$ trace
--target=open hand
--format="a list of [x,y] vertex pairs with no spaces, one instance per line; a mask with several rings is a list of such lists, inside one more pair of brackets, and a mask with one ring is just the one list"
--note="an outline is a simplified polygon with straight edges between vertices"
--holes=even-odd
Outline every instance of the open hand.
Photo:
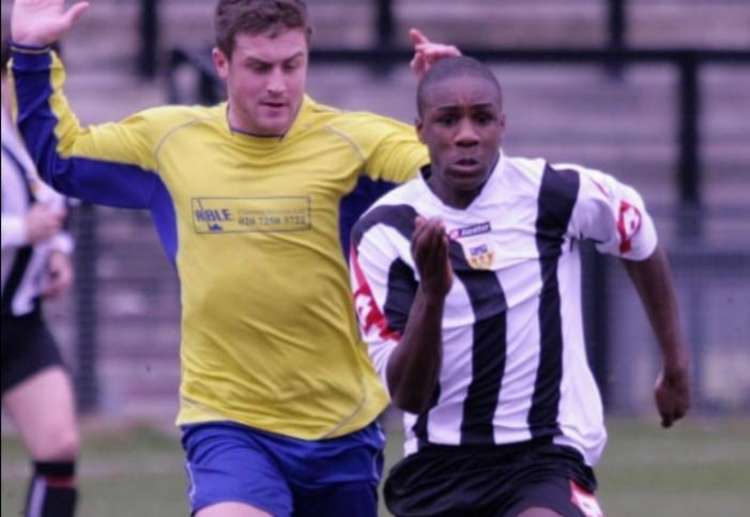
[[12,9],[10,29],[13,42],[18,44],[32,46],[47,46],[59,40],[64,34],[68,32],[76,21],[89,6],[89,2],[77,2],[66,10],[64,0],[15,0]]
[[420,276],[420,287],[425,295],[443,299],[447,294],[452,286],[453,272],[449,257],[449,241],[442,221],[436,218],[428,219],[418,216],[415,221],[415,229],[411,242],[412,253]]
[[456,46],[431,42],[422,32],[417,29],[413,28],[408,32],[415,51],[415,55],[410,64],[411,70],[420,80],[433,64],[440,59],[460,56],[461,53]]

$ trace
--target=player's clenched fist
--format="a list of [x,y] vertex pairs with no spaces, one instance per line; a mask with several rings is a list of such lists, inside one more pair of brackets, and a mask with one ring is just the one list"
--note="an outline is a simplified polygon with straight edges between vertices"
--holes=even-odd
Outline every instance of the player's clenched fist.
[[655,398],[658,410],[662,419],[662,426],[669,429],[676,420],[681,419],[688,411],[690,404],[690,392],[689,379],[687,367],[682,367],[663,372],[658,377],[655,389]]
[[78,2],[66,9],[64,0],[16,0],[13,4],[11,19],[11,36],[14,43],[29,46],[45,46],[57,41],[66,33],[89,6],[89,2]]

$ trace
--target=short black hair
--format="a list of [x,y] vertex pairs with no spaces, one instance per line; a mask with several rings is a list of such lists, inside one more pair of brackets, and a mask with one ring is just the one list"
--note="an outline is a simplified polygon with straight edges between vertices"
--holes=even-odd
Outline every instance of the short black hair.
[[420,117],[424,114],[425,100],[426,92],[434,85],[446,79],[464,76],[469,76],[478,78],[490,82],[496,89],[502,107],[502,89],[499,82],[493,73],[486,65],[475,59],[467,56],[458,56],[441,59],[433,64],[420,81],[417,88],[417,110]]

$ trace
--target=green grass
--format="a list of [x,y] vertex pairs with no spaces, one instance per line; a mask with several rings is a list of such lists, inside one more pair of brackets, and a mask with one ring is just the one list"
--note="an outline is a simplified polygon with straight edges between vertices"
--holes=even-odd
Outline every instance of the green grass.
[[[106,516],[110,517],[131,516],[174,516],[187,515],[182,452],[176,435],[171,435],[147,428],[133,428],[120,431],[86,431],[79,465],[80,481],[79,517]],[[28,473],[30,469],[19,439],[2,437],[2,484],[0,517],[18,516],[24,500]]]
[[[669,431],[660,430],[655,423],[630,420],[609,419],[610,441],[602,462],[596,470],[600,483],[599,498],[609,517],[621,517],[653,515],[661,517],[738,517],[747,515],[750,504],[750,419],[688,421]],[[181,449],[176,435],[142,427],[136,427],[117,431],[85,431],[81,464],[79,517],[187,516]],[[19,441],[12,437],[2,437],[2,464],[1,517],[17,516],[23,503],[28,465]],[[387,456],[389,465],[401,455],[400,435],[391,431]]]
[[683,423],[670,430],[662,430],[654,423],[650,425],[631,421],[611,421],[609,446],[597,471],[600,484],[600,500],[608,514],[613,517],[656,515],[664,517],[702,517],[715,516],[738,517],[748,515],[750,481],[750,420],[714,420],[700,423],[694,422]]

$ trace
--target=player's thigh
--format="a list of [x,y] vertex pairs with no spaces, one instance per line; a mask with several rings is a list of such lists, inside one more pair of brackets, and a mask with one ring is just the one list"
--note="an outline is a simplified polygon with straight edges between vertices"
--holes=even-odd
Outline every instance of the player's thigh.
[[384,457],[383,450],[385,437],[378,423],[374,422],[364,428],[341,437],[311,442],[302,447],[298,444],[292,454],[288,453],[280,458],[292,488],[295,517],[306,517],[352,515],[359,517],[377,517],[378,488],[382,475]]
[[377,517],[378,503],[377,482],[350,482],[336,484],[323,488],[296,494],[294,500],[294,517],[309,517],[349,515],[360,517]]
[[3,396],[3,406],[18,429],[29,452],[34,460],[49,460],[70,459],[77,456],[79,447],[79,435],[76,422],[74,397],[71,382],[65,370],[60,366],[51,366],[37,372],[11,388]]
[[502,513],[502,517],[603,517],[603,513],[595,495],[573,481],[563,476],[559,476],[519,488],[517,495],[517,502],[508,510]]
[[195,514],[196,517],[273,517],[272,514],[243,503],[231,502],[225,502],[212,505],[204,508]]
[[[217,515],[270,515],[281,517],[292,515],[292,496],[286,480],[267,451],[260,447],[250,432],[238,426],[221,423],[206,423],[184,426],[182,442],[187,458],[185,466],[188,477],[188,495],[193,513],[202,517]],[[223,509],[235,513],[222,513]],[[262,513],[247,513],[253,511]]]

